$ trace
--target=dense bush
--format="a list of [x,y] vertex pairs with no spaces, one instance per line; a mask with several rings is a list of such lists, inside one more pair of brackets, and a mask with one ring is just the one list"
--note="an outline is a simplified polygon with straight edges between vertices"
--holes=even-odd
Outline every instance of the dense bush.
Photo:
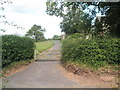
[[85,38],[85,34],[77,33],[70,35],[68,37],[70,40],[71,38],[78,39],[79,38],[84,39]]
[[88,40],[92,39],[92,34],[88,34],[80,33],[74,33],[74,34],[66,36],[67,39],[80,39],[78,40],[85,39],[90,39]]
[[34,43],[32,39],[30,38],[25,37],[21,37],[13,35],[3,35],[2,38],[2,65],[3,67],[10,64],[11,63],[15,61],[17,61],[29,59],[33,58],[34,52]]
[[105,65],[106,64],[119,64],[120,60],[120,49],[119,51],[120,43],[120,39],[109,39],[93,40],[77,40],[68,39],[63,41],[62,52],[62,57],[64,61],[64,62],[69,61],[76,61],[82,63],[80,62],[96,67],[100,67]]

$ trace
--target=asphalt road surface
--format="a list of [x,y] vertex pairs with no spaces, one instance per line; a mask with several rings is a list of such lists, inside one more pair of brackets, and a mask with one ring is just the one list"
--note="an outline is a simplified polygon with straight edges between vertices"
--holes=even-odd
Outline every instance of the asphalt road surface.
[[7,88],[87,88],[87,87],[82,85],[78,82],[74,80],[73,80],[66,76],[60,68],[62,68],[62,65],[60,65],[60,57],[61,53],[60,52],[61,48],[61,44],[60,41],[54,41],[54,43],[53,47],[43,52],[37,56],[37,61],[32,63],[29,67],[24,70],[13,75],[7,78],[9,79],[5,80],[4,79],[4,83],[6,81],[8,81],[5,86]]

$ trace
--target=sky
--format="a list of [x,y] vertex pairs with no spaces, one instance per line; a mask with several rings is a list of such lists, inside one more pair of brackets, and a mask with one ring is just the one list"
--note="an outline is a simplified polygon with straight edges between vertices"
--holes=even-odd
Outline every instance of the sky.
[[1,34],[14,34],[22,36],[24,36],[29,29],[30,29],[34,24],[39,25],[43,26],[41,27],[46,29],[46,30],[45,34],[44,32],[45,38],[51,38],[55,35],[59,35],[63,34],[61,32],[61,28],[60,30],[59,24],[62,20],[61,18],[54,16],[49,16],[46,12],[46,0],[12,0],[12,4],[5,4],[4,6],[5,10],[1,11],[0,12],[1,12],[6,15],[6,17],[9,22],[13,22],[13,24],[16,24],[24,28],[24,30],[20,29],[18,29],[15,27],[8,25],[7,25],[0,23],[0,27],[6,30],[7,31]]

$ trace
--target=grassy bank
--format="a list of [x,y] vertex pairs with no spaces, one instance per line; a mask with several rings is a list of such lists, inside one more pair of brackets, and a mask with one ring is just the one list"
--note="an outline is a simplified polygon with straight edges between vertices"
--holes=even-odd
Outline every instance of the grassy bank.
[[54,45],[53,41],[45,41],[41,42],[37,42],[35,43],[36,47],[37,53],[38,54],[43,51],[51,47],[52,47],[53,43]]

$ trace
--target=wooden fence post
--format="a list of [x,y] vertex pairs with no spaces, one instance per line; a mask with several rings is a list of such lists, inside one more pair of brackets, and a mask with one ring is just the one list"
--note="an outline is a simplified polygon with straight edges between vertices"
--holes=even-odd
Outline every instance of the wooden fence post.
[[34,58],[36,61],[37,57],[36,59],[37,54],[36,56],[37,50],[34,50]]

